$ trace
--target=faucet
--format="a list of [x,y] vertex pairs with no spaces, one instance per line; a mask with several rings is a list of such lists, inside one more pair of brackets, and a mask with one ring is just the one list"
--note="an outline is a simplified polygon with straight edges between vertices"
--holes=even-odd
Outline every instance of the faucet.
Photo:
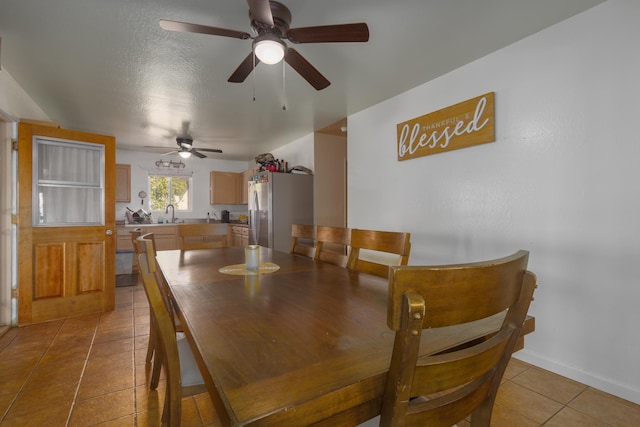
[[174,206],[171,204],[169,204],[166,206],[165,213],[168,214],[169,208],[170,206],[171,210],[171,223],[175,223],[175,215]]

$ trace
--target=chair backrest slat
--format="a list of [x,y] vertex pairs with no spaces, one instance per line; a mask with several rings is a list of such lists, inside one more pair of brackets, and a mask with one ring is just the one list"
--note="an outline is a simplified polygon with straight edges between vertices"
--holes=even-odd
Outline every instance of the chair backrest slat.
[[[351,269],[377,275],[381,277],[389,277],[389,265],[407,265],[409,258],[411,248],[410,237],[411,233],[355,229],[351,229],[350,238],[350,248],[347,267]],[[380,261],[376,259],[363,259],[364,251],[374,251],[380,253],[397,255],[396,261],[389,263]]]
[[[383,403],[381,426],[419,426],[423,425],[450,426],[472,414],[472,425],[489,426],[494,401],[504,371],[518,341],[536,285],[535,275],[527,270],[528,251],[520,251],[510,256],[485,262],[442,266],[390,266],[389,285],[388,324],[396,335]],[[421,334],[422,329],[431,329],[462,324],[492,316],[504,316],[500,330],[493,334],[439,354],[419,357],[420,340],[430,336]]]
[[316,246],[315,259],[320,261],[329,263],[343,267],[347,266],[348,249],[350,242],[350,229],[341,227],[327,226],[316,226]]
[[314,225],[300,224],[292,224],[291,237],[290,253],[306,256],[314,259],[315,253],[316,228]]

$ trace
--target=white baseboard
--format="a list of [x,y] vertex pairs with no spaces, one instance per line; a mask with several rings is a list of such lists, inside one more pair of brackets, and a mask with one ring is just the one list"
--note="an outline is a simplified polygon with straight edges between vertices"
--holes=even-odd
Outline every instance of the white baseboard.
[[567,366],[541,356],[525,349],[513,354],[514,358],[531,364],[546,370],[550,371],[586,385],[629,401],[640,405],[640,389],[630,386],[614,382],[580,370],[573,367]]

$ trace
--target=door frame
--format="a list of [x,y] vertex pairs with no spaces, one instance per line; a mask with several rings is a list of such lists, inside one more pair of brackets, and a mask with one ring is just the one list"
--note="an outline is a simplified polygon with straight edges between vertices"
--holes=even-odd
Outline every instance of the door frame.
[[15,170],[13,166],[13,158],[12,141],[15,136],[15,122],[0,110],[0,190],[0,195],[0,329],[17,323],[16,305],[12,303],[12,290],[15,286],[17,280],[16,273],[15,234],[15,227],[12,223],[12,215],[16,213],[14,200],[15,196]]

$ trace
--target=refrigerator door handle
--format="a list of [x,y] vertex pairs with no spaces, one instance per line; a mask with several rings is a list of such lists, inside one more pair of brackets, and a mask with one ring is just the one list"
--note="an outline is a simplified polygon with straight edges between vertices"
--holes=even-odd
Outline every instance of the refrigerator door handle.
[[252,225],[250,226],[250,230],[252,230],[253,235],[253,239],[252,244],[258,244],[258,237],[260,234],[259,228],[260,226],[260,209],[259,202],[258,193],[254,188],[253,194],[254,204],[254,210],[250,214],[250,221],[252,221]]

